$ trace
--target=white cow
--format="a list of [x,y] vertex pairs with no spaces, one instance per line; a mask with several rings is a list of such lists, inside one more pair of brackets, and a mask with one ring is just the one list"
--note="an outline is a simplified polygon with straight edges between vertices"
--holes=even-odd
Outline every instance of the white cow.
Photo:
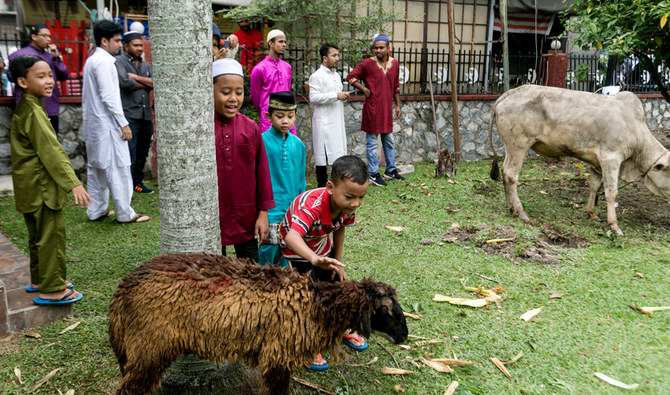
[[647,188],[654,194],[670,199],[670,153],[652,134],[646,124],[642,103],[633,93],[624,92],[611,96],[533,85],[525,85],[506,92],[494,103],[489,128],[489,140],[494,153],[491,178],[498,180],[498,157],[492,143],[492,127],[494,120],[506,150],[503,166],[503,179],[507,207],[524,221],[529,219],[521,204],[517,192],[518,178],[526,152],[531,149],[543,156],[554,157],[571,156],[582,160],[590,165],[589,195],[586,211],[591,219],[598,219],[595,213],[595,204],[597,191],[603,184],[607,203],[607,221],[612,231],[619,235],[623,234],[617,223],[615,207],[618,179],[628,182],[643,179]]

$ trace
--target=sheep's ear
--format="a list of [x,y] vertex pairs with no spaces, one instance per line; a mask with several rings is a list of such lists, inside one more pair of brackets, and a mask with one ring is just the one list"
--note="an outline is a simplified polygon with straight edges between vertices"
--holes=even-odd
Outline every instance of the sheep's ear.
[[361,324],[360,333],[366,338],[370,338],[371,334],[371,322],[370,313],[366,312],[364,312],[361,317]]

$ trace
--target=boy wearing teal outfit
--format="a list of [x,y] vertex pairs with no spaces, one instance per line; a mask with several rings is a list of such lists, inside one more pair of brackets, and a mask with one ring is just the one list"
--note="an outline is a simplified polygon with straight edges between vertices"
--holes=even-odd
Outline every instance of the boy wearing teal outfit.
[[295,97],[292,92],[276,92],[270,94],[269,107],[266,117],[271,121],[272,125],[262,136],[268,160],[274,199],[276,206],[268,211],[268,220],[270,228],[269,238],[259,248],[259,262],[262,266],[267,264],[288,267],[288,263],[281,252],[278,245],[280,241],[279,226],[290,204],[298,195],[306,190],[305,172],[306,150],[304,145],[300,139],[289,132],[295,121],[297,107]]
[[67,201],[67,193],[71,191],[76,203],[83,207],[91,203],[91,198],[77,178],[67,155],[58,141],[41,99],[52,95],[54,82],[50,66],[39,57],[32,55],[22,55],[15,58],[10,65],[11,72],[24,93],[13,115],[10,134],[12,173],[16,207],[24,216],[29,235],[29,242],[31,286],[27,288],[27,292],[38,292],[38,297],[34,298],[34,303],[44,305],[54,305],[72,303],[82,299],[82,294],[70,288],[66,281],[65,248],[65,230],[62,209]]

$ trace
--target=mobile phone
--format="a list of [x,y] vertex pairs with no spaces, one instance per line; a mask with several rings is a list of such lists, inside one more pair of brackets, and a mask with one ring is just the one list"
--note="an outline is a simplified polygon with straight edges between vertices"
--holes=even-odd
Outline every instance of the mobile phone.
[[224,46],[223,47],[227,49],[230,49],[230,42],[229,40],[225,40],[224,42]]

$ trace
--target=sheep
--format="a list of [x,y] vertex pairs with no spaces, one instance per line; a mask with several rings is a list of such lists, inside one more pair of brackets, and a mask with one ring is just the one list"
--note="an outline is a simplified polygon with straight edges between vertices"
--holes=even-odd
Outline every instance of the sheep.
[[408,334],[406,322],[394,289],[386,284],[368,279],[333,283],[315,282],[308,276],[286,268],[259,266],[248,261],[207,254],[172,254],[155,257],[134,270],[124,278],[114,294],[109,307],[109,330],[110,342],[119,363],[122,379],[117,388],[117,394],[138,394],[149,393],[160,386],[161,378],[168,367],[182,354],[191,354],[214,362],[239,361],[253,367],[259,367],[268,390],[273,394],[288,394],[291,373],[299,367],[313,360],[318,353],[330,349],[339,344],[345,331],[350,328],[368,338],[372,331],[394,343],[404,343]]

